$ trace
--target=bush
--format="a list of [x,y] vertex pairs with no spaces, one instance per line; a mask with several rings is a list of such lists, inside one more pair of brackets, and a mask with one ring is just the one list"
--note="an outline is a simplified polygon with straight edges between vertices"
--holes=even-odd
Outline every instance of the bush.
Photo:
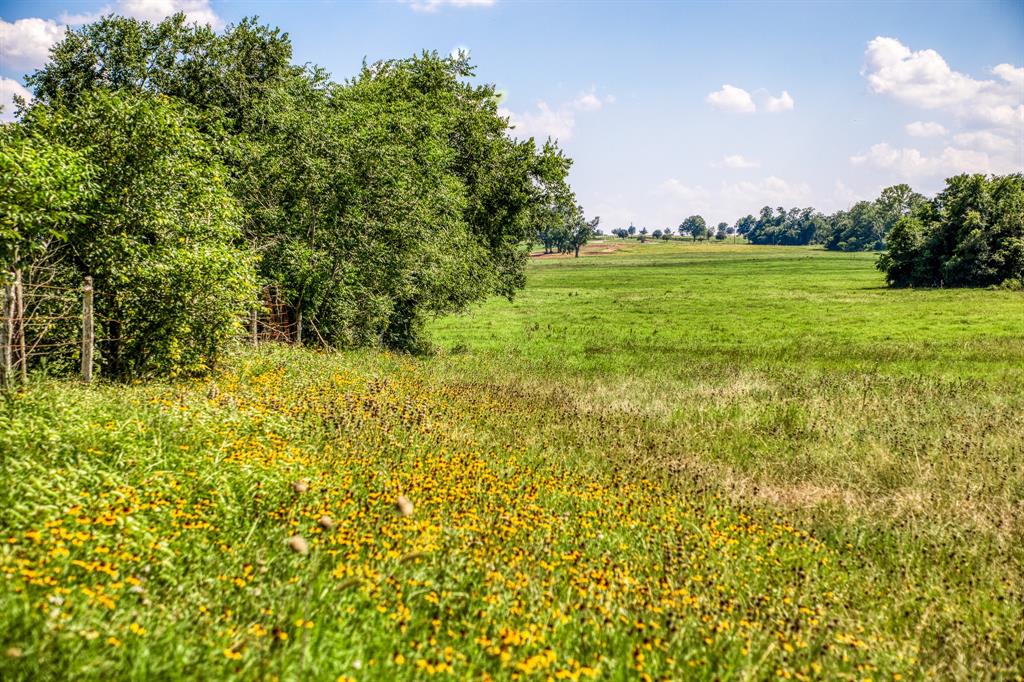
[[96,90],[81,97],[72,111],[59,106],[37,107],[29,112],[22,126],[25,135],[42,136],[77,150],[89,165],[96,193],[80,195],[75,209],[85,220],[62,224],[62,241],[53,247],[80,277],[93,276],[95,286],[96,332],[101,373],[115,378],[197,374],[211,366],[236,330],[238,317],[254,299],[253,258],[237,245],[241,215],[224,182],[225,173],[206,138],[196,130],[191,108],[165,97]]
[[946,189],[932,200],[921,205],[910,215],[899,219],[889,236],[888,252],[880,256],[877,264],[891,286],[939,287],[996,286],[1024,278],[1024,175],[989,176],[964,174],[948,179]]

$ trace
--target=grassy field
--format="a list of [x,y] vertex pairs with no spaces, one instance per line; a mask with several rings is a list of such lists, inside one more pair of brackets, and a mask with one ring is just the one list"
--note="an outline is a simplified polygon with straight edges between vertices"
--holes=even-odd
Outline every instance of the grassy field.
[[363,679],[420,678],[572,679],[813,679],[1020,678],[1024,673],[1024,296],[1006,291],[891,291],[884,288],[870,256],[791,248],[655,243],[593,257],[536,259],[523,294],[434,324],[435,356],[414,359],[370,352],[329,355],[282,348],[239,352],[217,375],[199,383],[88,386],[43,380],[2,405],[0,430],[0,679],[198,678]]

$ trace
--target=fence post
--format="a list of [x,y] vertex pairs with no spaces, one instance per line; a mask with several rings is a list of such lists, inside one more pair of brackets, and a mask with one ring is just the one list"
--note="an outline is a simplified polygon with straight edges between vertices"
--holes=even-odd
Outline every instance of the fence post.
[[94,339],[93,310],[93,279],[90,275],[84,278],[83,289],[82,343],[81,356],[81,371],[82,379],[87,383],[91,381],[92,375]]
[[17,334],[19,353],[19,363],[21,379],[23,384],[27,383],[27,359],[25,333],[24,295],[23,291],[22,270],[18,269],[15,275],[15,292],[17,309],[16,313],[18,322]]
[[13,333],[14,303],[14,290],[13,279],[5,279],[3,289],[2,324],[0,324],[0,359],[0,386],[6,389],[12,384],[12,347],[14,338]]
[[253,308],[250,312],[250,330],[251,342],[253,346],[258,345],[258,313],[256,308]]
[[300,308],[297,312],[296,321],[296,345],[302,345],[302,339],[303,323],[302,312]]

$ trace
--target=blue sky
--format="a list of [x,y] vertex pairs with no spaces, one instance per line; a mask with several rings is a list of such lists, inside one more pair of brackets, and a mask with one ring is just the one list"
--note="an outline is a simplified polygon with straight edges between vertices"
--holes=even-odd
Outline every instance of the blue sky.
[[179,7],[196,19],[222,26],[254,14],[292,34],[296,61],[320,63],[339,80],[356,73],[362,61],[405,56],[421,50],[469,49],[480,79],[495,83],[505,95],[502,106],[522,135],[555,136],[574,160],[571,182],[588,214],[601,216],[605,229],[632,223],[652,229],[677,225],[685,216],[700,212],[709,222],[728,221],[766,205],[813,206],[830,211],[876,195],[886,185],[904,181],[929,195],[942,187],[942,178],[960,171],[1009,172],[1024,170],[1024,2],[850,3],[521,2],[512,0],[432,0],[356,2],[226,2],[204,0],[0,1],[0,83],[6,101],[25,75],[44,61],[46,49],[66,26],[107,10],[154,20]]

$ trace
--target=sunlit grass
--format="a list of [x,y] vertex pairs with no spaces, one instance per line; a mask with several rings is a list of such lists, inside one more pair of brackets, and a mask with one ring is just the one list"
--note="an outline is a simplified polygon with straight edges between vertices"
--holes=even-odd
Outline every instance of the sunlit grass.
[[[529,287],[515,304],[496,302],[434,329],[439,356],[416,359],[369,352],[324,355],[281,348],[241,352],[207,382],[124,386],[41,381],[0,409],[0,679],[102,678],[457,679],[785,678],[816,679],[1010,678],[1024,673],[1019,633],[1022,612],[1020,367],[1009,292],[886,292],[867,258],[802,250],[656,244],[593,259],[541,261],[531,266]],[[909,331],[898,341],[878,339],[903,325],[894,311],[911,309],[933,321],[936,334]],[[820,310],[832,300],[837,302],[832,325],[820,324]],[[959,317],[978,321],[970,333],[958,331]],[[846,338],[849,357],[825,341]],[[875,344],[892,351],[867,362]]]

